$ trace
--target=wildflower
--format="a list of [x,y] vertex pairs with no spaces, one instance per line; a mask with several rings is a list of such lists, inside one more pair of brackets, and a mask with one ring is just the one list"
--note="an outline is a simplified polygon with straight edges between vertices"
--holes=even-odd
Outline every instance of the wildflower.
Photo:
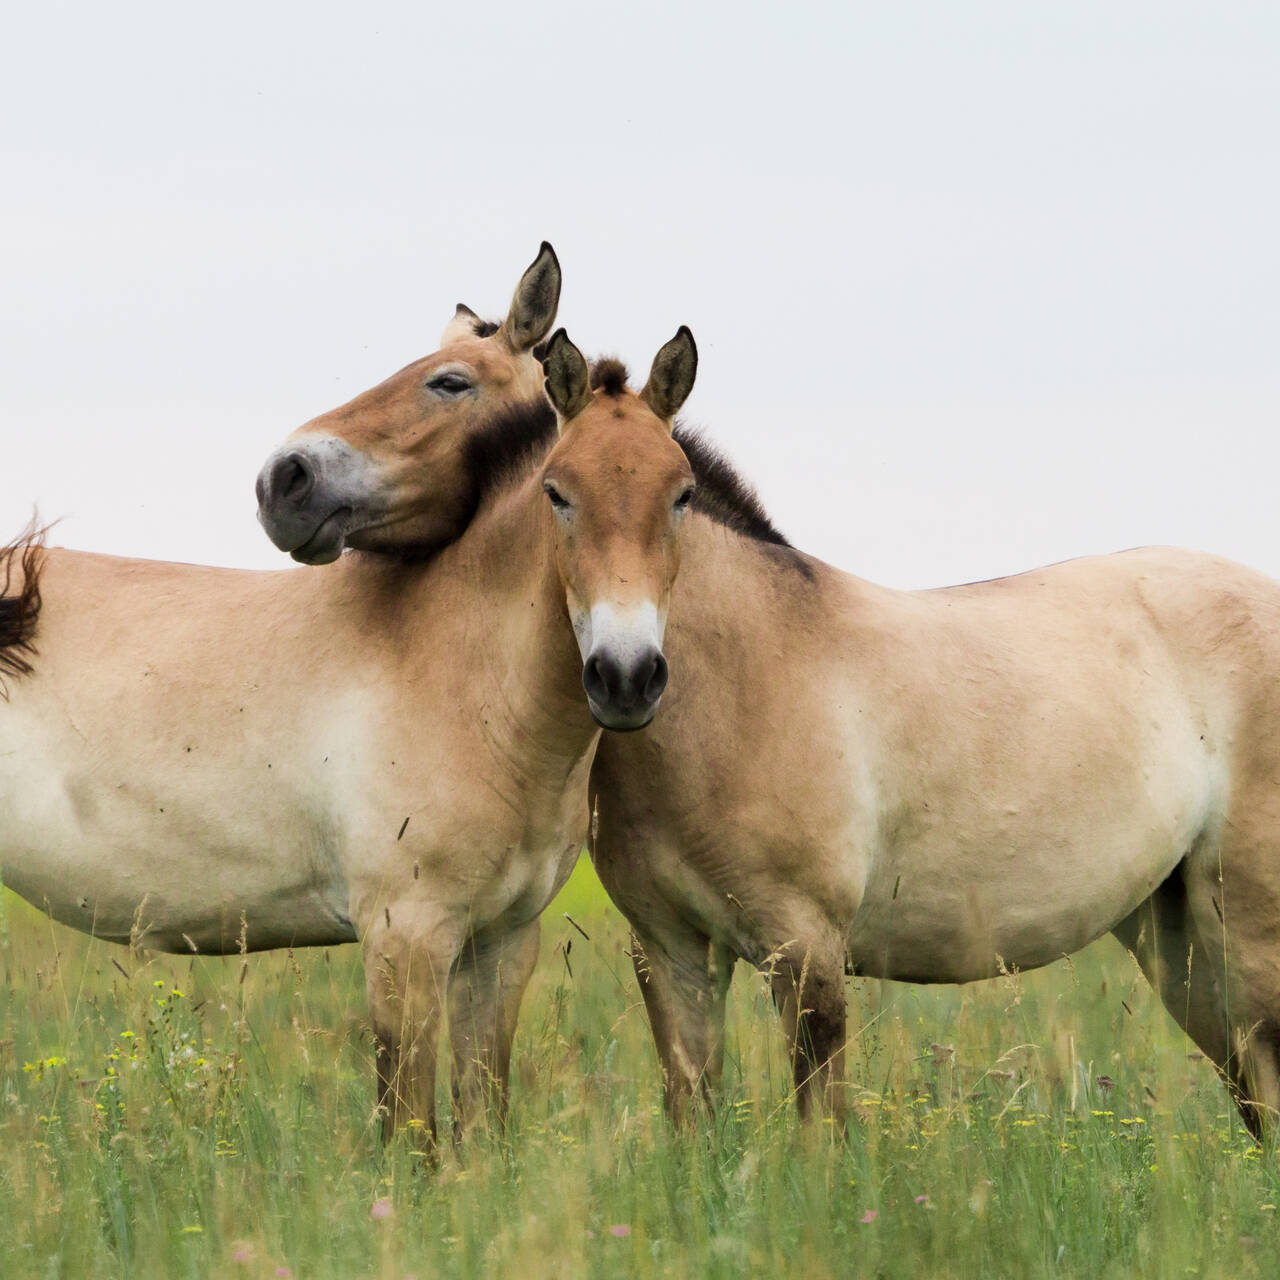
[[231,1258],[233,1262],[243,1265],[249,1263],[252,1259],[252,1247],[246,1242],[237,1242],[233,1244]]
[[1103,1096],[1104,1100],[1114,1087],[1115,1083],[1113,1079],[1108,1075],[1103,1074],[1096,1077],[1096,1083]]
[[860,1220],[861,1224],[868,1224],[874,1221],[878,1215],[878,1211],[869,1209],[864,1212],[864,1214]]
[[609,1228],[609,1235],[620,1238],[628,1237],[631,1233],[631,1227],[627,1224],[615,1224]]
[[914,1197],[914,1203],[919,1204],[926,1204],[929,1202],[929,1198],[927,1194],[921,1194]]
[[370,1209],[370,1218],[375,1221],[381,1221],[390,1217],[392,1213],[392,1205],[390,1199],[384,1197],[374,1201]]
[[274,1270],[273,1275],[284,1280],[290,1280],[292,1273],[290,1269],[286,1266],[280,1266]]
[[199,1223],[182,1227],[180,1234],[198,1234],[203,1233],[203,1227]]

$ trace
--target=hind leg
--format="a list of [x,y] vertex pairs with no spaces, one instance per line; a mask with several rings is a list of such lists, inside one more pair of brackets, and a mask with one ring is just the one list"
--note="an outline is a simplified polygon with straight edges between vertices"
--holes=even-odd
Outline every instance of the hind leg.
[[1220,943],[1216,955],[1199,932],[1191,914],[1181,866],[1137,909],[1113,929],[1113,933],[1132,955],[1176,1022],[1219,1070],[1224,1070],[1231,1056],[1230,1038],[1222,976]]
[[1131,951],[1170,1012],[1223,1077],[1250,1132],[1257,1138],[1274,1129],[1280,1117],[1280,935],[1280,900],[1258,876],[1259,861],[1237,855],[1242,845],[1233,840],[1220,859],[1215,849],[1194,852],[1143,905],[1113,931]]

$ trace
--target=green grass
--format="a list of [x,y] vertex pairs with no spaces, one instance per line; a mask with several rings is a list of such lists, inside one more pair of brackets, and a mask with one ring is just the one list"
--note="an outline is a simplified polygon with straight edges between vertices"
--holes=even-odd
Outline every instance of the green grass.
[[[512,1124],[505,1138],[480,1137],[426,1174],[403,1143],[382,1151],[372,1113],[372,1058],[357,948],[230,959],[140,957],[62,929],[8,895],[0,955],[0,1272],[8,1278],[116,1276],[316,1277],[559,1276],[1272,1276],[1280,1263],[1279,1189],[1274,1161],[1249,1142],[1212,1073],[1172,1024],[1122,950],[1109,942],[1044,972],[958,989],[851,982],[854,1119],[844,1142],[830,1125],[799,1126],[789,1103],[785,1050],[760,978],[740,966],[731,1012],[726,1101],[717,1121],[690,1138],[668,1132],[647,1025],[625,952],[626,930],[584,867],[545,917],[542,959],[525,1003],[514,1067]],[[566,909],[591,937],[589,943],[562,918]]]

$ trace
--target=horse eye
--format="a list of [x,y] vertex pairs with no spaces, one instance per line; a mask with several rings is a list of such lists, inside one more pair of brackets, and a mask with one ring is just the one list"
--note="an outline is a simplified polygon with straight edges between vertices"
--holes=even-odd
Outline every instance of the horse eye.
[[694,496],[694,487],[690,486],[684,490],[676,500],[674,505],[676,510],[682,512],[688,508]]
[[560,512],[568,511],[571,505],[550,482],[544,483],[544,489],[554,509]]
[[463,394],[471,389],[471,383],[464,377],[455,373],[444,373],[429,380],[427,384],[431,389],[444,394],[454,396]]

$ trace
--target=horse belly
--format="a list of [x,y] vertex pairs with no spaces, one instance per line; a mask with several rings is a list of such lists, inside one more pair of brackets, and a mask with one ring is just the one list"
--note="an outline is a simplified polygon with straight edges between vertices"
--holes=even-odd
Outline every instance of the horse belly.
[[857,972],[905,981],[958,982],[992,977],[1006,969],[1032,969],[1069,955],[1109,931],[1161,884],[1204,832],[1210,810],[1210,780],[1190,758],[1113,780],[1107,794],[1069,797],[1066,803],[1002,822],[959,815],[949,831],[944,818],[920,838],[878,851],[850,936],[850,954]]
[[221,953],[286,945],[319,945],[356,940],[347,913],[347,894],[335,840],[321,817],[289,801],[287,783],[267,789],[239,775],[233,762],[222,768],[149,772],[144,779],[130,779],[130,771],[60,743],[59,750],[41,754],[28,738],[21,753],[0,750],[0,807],[0,863],[5,885],[60,922],[107,939],[169,951]]

